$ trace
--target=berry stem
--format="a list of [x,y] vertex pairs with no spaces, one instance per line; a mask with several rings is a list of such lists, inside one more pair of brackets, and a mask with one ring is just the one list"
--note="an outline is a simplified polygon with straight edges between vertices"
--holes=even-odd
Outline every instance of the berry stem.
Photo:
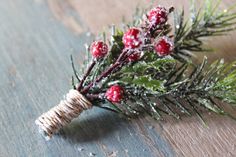
[[91,87],[99,82],[105,77],[106,77],[113,71],[118,67],[121,65],[122,65],[122,61],[127,52],[127,49],[124,49],[118,58],[112,66],[111,66],[99,76],[95,79],[96,80],[92,82],[86,87],[82,90],[82,93],[85,94],[88,92]]
[[101,94],[87,94],[86,96],[89,100],[98,99],[101,97]]
[[93,59],[92,62],[88,68],[85,74],[80,82],[79,86],[77,88],[78,91],[80,91],[83,85],[83,84],[87,77],[89,75],[96,63],[95,59]]

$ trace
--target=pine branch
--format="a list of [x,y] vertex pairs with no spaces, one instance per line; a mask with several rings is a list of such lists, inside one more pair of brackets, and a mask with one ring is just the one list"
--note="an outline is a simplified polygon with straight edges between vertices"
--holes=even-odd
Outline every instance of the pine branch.
[[205,49],[202,39],[208,37],[226,35],[224,34],[228,32],[236,29],[235,25],[236,23],[236,12],[232,12],[233,8],[229,8],[228,10],[219,11],[219,5],[222,0],[218,0],[216,4],[213,0],[209,0],[205,2],[205,7],[197,12],[195,12],[195,9],[192,9],[191,21],[185,21],[184,15],[185,17],[184,10],[180,13],[175,12],[174,20],[175,24],[175,53],[171,55],[176,59],[183,61],[189,61],[189,58],[195,55],[193,52],[209,51],[211,49]]
[[[135,103],[132,109],[128,108],[122,113],[129,112],[131,115],[135,109],[135,114],[139,115],[143,112],[145,112],[157,119],[161,118],[162,113],[170,115],[178,119],[181,115],[185,114],[190,116],[196,113],[201,119],[202,117],[201,113],[204,108],[215,113],[225,115],[230,115],[217,105],[217,103],[212,99],[218,99],[231,104],[236,104],[236,62],[229,64],[225,64],[221,61],[217,61],[210,66],[211,67],[206,67],[207,62],[206,57],[202,63],[193,69],[191,73],[186,72],[193,67],[189,64],[187,69],[185,64],[179,66],[178,71],[172,70],[166,77],[170,80],[178,80],[171,83],[166,84],[162,83],[163,88],[154,88],[157,84],[157,82],[143,80],[139,82],[135,81],[127,76],[121,75],[122,81],[118,82],[126,86],[127,96],[125,102],[126,106],[131,103]],[[129,75],[140,75],[135,71],[131,70]],[[139,101],[140,97],[143,101]],[[147,81],[150,86],[147,86]],[[121,108],[120,110],[125,110]]]

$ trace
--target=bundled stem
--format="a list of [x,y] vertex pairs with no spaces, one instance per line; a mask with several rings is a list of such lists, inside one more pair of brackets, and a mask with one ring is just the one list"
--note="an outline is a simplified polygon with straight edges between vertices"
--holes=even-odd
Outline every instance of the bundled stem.
[[167,23],[169,14],[174,10],[172,6],[169,10],[160,6],[155,8],[148,12],[145,18],[134,21],[135,27],[130,28],[125,34],[120,30],[112,29],[112,39],[110,45],[109,53],[107,55],[108,47],[104,42],[97,42],[93,45],[96,49],[90,53],[97,53],[85,63],[87,68],[83,75],[82,80],[78,75],[71,56],[71,61],[74,74],[78,82],[77,90],[71,90],[60,104],[38,118],[36,122],[47,135],[50,136],[76,117],[84,110],[95,106],[127,116],[135,116],[146,113],[156,119],[161,119],[163,114],[167,114],[175,118],[179,119],[182,114],[191,115],[196,114],[203,121],[201,113],[203,108],[216,113],[235,118],[224,110],[215,100],[218,99],[229,104],[236,104],[236,61],[229,64],[224,63],[223,60],[218,60],[208,66],[206,56],[200,65],[195,65],[191,63],[191,58],[195,52],[204,51],[202,37],[208,37],[222,34],[235,29],[236,13],[224,12],[217,13],[218,2],[215,7],[212,0],[208,0],[204,10],[200,9],[196,14],[194,11],[191,23],[184,21],[184,11],[175,14],[175,31],[174,35],[170,34],[171,30],[171,25]]

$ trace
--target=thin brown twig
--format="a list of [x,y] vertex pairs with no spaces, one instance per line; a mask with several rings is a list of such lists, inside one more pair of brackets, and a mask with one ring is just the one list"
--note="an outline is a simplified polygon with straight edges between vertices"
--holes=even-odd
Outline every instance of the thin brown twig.
[[124,49],[123,51],[113,65],[111,66],[99,76],[95,79],[96,80],[92,82],[80,92],[84,93],[82,94],[86,94],[91,87],[95,84],[99,82],[105,77],[106,77],[114,70],[121,65],[122,61],[122,60],[125,56],[127,52],[127,49]]
[[83,85],[83,84],[87,77],[89,75],[96,63],[95,59],[93,59],[92,62],[88,68],[85,74],[80,82],[79,86],[77,88],[78,91],[80,91]]

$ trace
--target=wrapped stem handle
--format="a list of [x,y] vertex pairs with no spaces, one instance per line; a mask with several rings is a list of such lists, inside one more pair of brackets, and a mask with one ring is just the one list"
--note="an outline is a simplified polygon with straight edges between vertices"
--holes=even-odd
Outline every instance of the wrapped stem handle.
[[59,131],[59,130],[71,122],[72,120],[80,115],[82,111],[86,110],[92,107],[92,104],[79,92],[77,90],[71,89],[66,95],[65,99],[61,101],[58,105],[54,107],[47,112],[42,114],[35,122],[39,127],[40,131],[42,131],[46,137],[47,139],[51,139],[52,135]]

